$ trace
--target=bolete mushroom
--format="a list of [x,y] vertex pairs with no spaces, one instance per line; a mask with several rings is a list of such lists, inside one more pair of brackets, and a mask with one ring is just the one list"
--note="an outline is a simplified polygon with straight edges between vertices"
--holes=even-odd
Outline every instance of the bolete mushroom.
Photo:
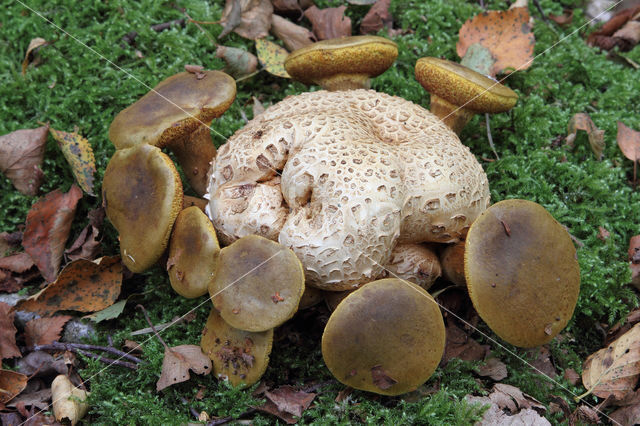
[[316,84],[327,90],[346,90],[370,87],[370,78],[378,76],[390,67],[396,59],[398,53],[396,44],[392,41],[382,37],[366,35],[323,40],[298,49],[291,53],[285,61],[285,68],[291,77],[306,84]]
[[176,218],[170,239],[167,269],[172,288],[183,297],[190,298],[200,297],[208,292],[208,288],[213,279],[220,249],[213,225],[205,213],[198,206],[191,206],[181,211]]
[[431,95],[430,110],[450,127],[458,135],[475,113],[495,113],[509,111],[515,104],[518,97],[513,90],[488,77],[457,63],[443,59],[431,57],[426,57],[418,60],[415,66],[415,76],[418,81]]
[[220,239],[227,244],[245,235],[256,234],[275,240],[292,249],[304,265],[307,283],[322,289],[336,291],[352,289],[381,276],[397,243],[455,242],[465,235],[470,224],[488,205],[489,193],[486,175],[474,156],[452,131],[430,112],[404,99],[369,90],[350,90],[341,92],[320,91],[291,96],[272,106],[234,134],[219,150],[213,164],[209,189],[209,212]]
[[507,342],[520,347],[534,347],[547,343],[565,327],[572,316],[579,295],[580,275],[575,248],[567,231],[540,205],[530,201],[514,199],[499,202],[491,206],[474,222],[469,231],[465,246],[465,273],[469,294],[475,308],[480,316],[495,333]]
[[464,263],[465,241],[461,241],[456,243],[448,245],[444,248],[440,254],[440,264],[442,268],[442,274],[445,279],[458,286],[465,287],[466,283],[464,267]]
[[172,150],[195,192],[202,196],[206,191],[207,175],[211,159],[215,157],[216,149],[211,139],[209,127],[213,119],[222,115],[234,101],[236,93],[235,79],[222,72],[205,70],[198,73],[181,72],[164,80],[136,102],[119,113],[109,127],[109,138],[118,150],[144,143]]
[[209,287],[212,302],[223,318],[232,327],[247,331],[260,332],[275,328],[291,318],[296,312],[304,290],[304,273],[301,263],[291,250],[275,242],[256,235],[251,235],[240,239],[220,251],[214,278]]
[[123,264],[133,272],[142,272],[152,266],[160,257],[166,248],[174,221],[182,207],[183,197],[183,190],[179,174],[170,158],[158,148],[150,145],[140,145],[116,151],[106,167],[102,184],[103,200],[107,216],[119,233],[121,255]]
[[437,278],[441,276],[442,271],[439,259],[435,251],[427,245],[419,244],[397,244],[394,248],[389,262],[386,265],[386,269],[390,278],[397,278],[417,284],[427,290],[430,288]]
[[445,329],[442,315],[436,302],[425,290],[414,284],[398,279],[384,279],[369,283],[347,296],[337,307],[329,319],[322,337],[322,352],[325,363],[337,380],[354,388],[386,395],[397,395],[414,390],[428,379],[435,370],[443,355],[445,340]]

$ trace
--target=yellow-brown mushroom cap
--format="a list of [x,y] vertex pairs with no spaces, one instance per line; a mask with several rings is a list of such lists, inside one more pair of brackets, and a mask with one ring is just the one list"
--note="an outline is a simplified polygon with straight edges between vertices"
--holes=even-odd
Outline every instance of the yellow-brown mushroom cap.
[[462,107],[478,112],[496,113],[506,111],[512,108],[516,103],[518,96],[513,90],[479,73],[452,61],[431,57],[426,57],[418,60],[415,66],[415,76],[419,83],[430,93],[440,97],[454,105]]
[[354,388],[386,395],[397,395],[414,390],[432,375],[440,361],[444,350],[445,330],[442,316],[435,300],[422,288],[414,284],[397,279],[384,279],[369,283],[347,296],[337,307],[330,317],[322,337],[322,353],[327,367],[339,381]]
[[318,84],[319,81],[328,77],[343,74],[361,74],[370,77],[377,77],[392,65],[398,55],[397,46],[393,41],[377,36],[352,36],[341,38],[324,40],[304,47],[293,52],[288,56],[285,62],[285,67],[287,71],[293,78],[306,84]]
[[522,347],[534,347],[547,343],[565,327],[572,316],[579,295],[580,275],[575,249],[567,231],[539,204],[524,200],[506,200],[493,205],[477,218],[470,228],[465,245],[465,273],[469,295],[479,315],[497,335],[512,344]]
[[158,148],[150,145],[143,144],[138,146],[117,151],[110,160],[105,171],[102,188],[103,198],[107,216],[119,233],[122,262],[133,272],[141,272],[152,266],[159,258],[165,250],[175,218],[181,210],[183,193],[180,177],[171,159]]

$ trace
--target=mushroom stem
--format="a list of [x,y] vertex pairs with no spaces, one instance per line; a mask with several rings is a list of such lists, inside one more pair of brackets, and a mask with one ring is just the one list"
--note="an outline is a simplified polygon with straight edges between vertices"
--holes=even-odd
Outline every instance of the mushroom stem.
[[216,156],[216,148],[212,141],[209,128],[210,123],[199,125],[196,130],[183,139],[170,144],[170,148],[175,155],[184,172],[187,179],[196,193],[201,196],[207,192],[208,180],[208,172],[211,161]]
[[431,94],[430,111],[439,118],[450,128],[458,135],[476,113],[461,106],[455,105],[436,95]]
[[368,75],[362,74],[339,74],[329,77],[320,79],[318,83],[323,89],[331,91],[365,89],[369,89],[371,84],[371,80]]

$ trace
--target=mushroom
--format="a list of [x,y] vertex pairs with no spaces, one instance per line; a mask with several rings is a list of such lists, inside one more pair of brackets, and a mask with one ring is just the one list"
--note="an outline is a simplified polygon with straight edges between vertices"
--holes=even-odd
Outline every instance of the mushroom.
[[440,255],[440,262],[442,269],[442,274],[445,279],[458,286],[466,286],[464,263],[465,241],[462,241],[446,246],[442,251]]
[[179,174],[170,158],[158,148],[150,145],[142,144],[133,147],[116,151],[106,167],[102,185],[103,201],[107,216],[119,233],[120,247],[123,264],[130,270],[137,273],[142,272],[152,266],[160,257],[166,248],[174,221],[182,207],[183,191]]
[[187,298],[195,298],[207,294],[209,285],[213,279],[215,269],[220,249],[213,225],[205,213],[198,206],[191,206],[181,211],[176,218],[170,239],[167,269],[172,288],[180,295]]
[[298,310],[306,309],[310,307],[314,306],[324,300],[324,298],[322,290],[309,286],[305,286],[305,289],[300,301]]
[[203,351],[212,361],[214,374],[219,378],[228,380],[233,386],[244,385],[249,386],[257,382],[265,372],[268,365],[273,339],[273,329],[260,332],[251,332],[234,328],[225,322],[217,311],[213,307],[203,330],[200,345]]
[[475,158],[452,131],[430,112],[406,100],[369,90],[350,90],[341,92],[318,91],[291,96],[272,106],[234,134],[220,149],[213,164],[209,189],[209,213],[222,242],[228,244],[245,235],[256,234],[275,240],[292,249],[304,265],[307,283],[322,289],[336,291],[352,289],[381,276],[397,243],[455,242],[465,235],[470,224],[488,205],[489,193],[486,175]]
[[207,175],[211,159],[215,157],[216,149],[211,139],[209,127],[213,119],[222,115],[234,101],[236,92],[235,80],[227,74],[217,71],[202,71],[197,74],[186,72],[179,73],[164,80],[144,96],[116,116],[109,128],[109,138],[118,150],[144,143],[172,150],[194,190],[199,195],[206,193]]
[[220,251],[214,278],[209,287],[212,302],[223,318],[230,326],[243,330],[256,332],[265,331],[279,326],[295,314],[304,290],[304,273],[301,263],[291,250],[277,243],[256,235],[251,235],[240,239]]
[[574,246],[566,229],[559,223],[540,205],[530,201],[513,199],[499,202],[489,208],[474,222],[469,231],[465,246],[465,273],[469,295],[478,314],[496,334],[509,343],[522,347],[535,347],[549,342],[565,327],[572,316],[578,298],[580,282],[580,273]]
[[340,303],[330,317],[322,337],[322,352],[325,363],[337,380],[354,388],[386,395],[397,395],[414,390],[428,379],[435,370],[443,355],[445,340],[445,329],[443,319],[436,301],[422,288],[412,283],[394,278],[371,282],[350,294]]
[[437,278],[441,276],[441,266],[437,255],[430,247],[420,244],[397,244],[393,250],[389,263],[387,263],[385,269],[389,272],[389,277],[397,278],[412,282],[421,286],[426,290],[430,288]]
[[285,61],[285,68],[291,77],[306,84],[316,84],[327,90],[346,90],[370,87],[370,78],[380,75],[392,65],[398,54],[397,45],[392,41],[379,36],[355,36],[323,40],[298,49],[291,53]]
[[475,113],[495,113],[509,111],[515,104],[518,97],[513,90],[488,77],[457,63],[448,60],[431,57],[426,57],[418,60],[415,66],[415,76],[418,81],[431,95],[430,110],[450,127],[458,135]]

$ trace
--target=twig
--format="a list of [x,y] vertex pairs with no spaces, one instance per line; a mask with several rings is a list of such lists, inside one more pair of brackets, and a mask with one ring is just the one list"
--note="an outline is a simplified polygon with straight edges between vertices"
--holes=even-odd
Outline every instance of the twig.
[[337,383],[336,380],[332,379],[326,381],[317,383],[313,385],[308,386],[301,389],[304,392],[309,393],[314,392],[321,388],[325,387],[329,385]]
[[[173,325],[185,321],[184,317],[174,317],[170,322],[159,324],[155,326],[156,330],[161,331]],[[131,336],[133,336],[151,333],[154,331],[151,327],[141,329],[137,330],[130,333]]]
[[[225,424],[234,420],[235,420],[232,416],[228,416],[222,418],[214,419],[207,423],[206,426],[217,426]],[[239,415],[238,418],[240,418],[248,416],[258,411],[254,408],[250,408],[244,412]]]
[[[189,14],[185,11],[182,11],[185,17],[186,16],[188,20],[188,22],[189,22],[194,24],[205,35],[214,46],[218,45],[215,39],[201,26],[201,22],[195,20],[191,18]],[[213,24],[216,22],[202,22],[202,24]]]
[[168,346],[160,336],[158,332],[155,327],[151,321],[145,308],[141,304],[137,304],[135,308],[142,310],[143,313],[147,322],[150,326],[154,334],[162,344],[165,348],[167,350],[171,350]]
[[137,364],[132,363],[115,359],[107,358],[102,355],[95,354],[91,352],[85,351],[78,349],[74,349],[70,350],[77,353],[97,360],[110,365],[115,365],[137,370]]
[[57,351],[62,350],[75,351],[79,350],[92,351],[101,351],[110,353],[119,357],[124,358],[136,363],[141,363],[142,360],[128,353],[119,350],[113,347],[76,343],[69,343],[55,342],[45,345],[36,345],[31,349],[34,351],[44,350]]
[[493,141],[490,127],[489,114],[485,113],[486,126],[488,139],[490,146],[497,160],[501,160],[497,152],[496,151]]
[[262,68],[251,73],[236,79],[236,83],[250,78],[262,71]]
[[545,14],[543,10],[539,1],[540,0],[534,0],[534,3],[540,14],[542,19],[545,23],[549,25],[550,23]]
[[182,18],[181,19],[177,19],[172,21],[167,22],[153,25],[152,24],[151,29],[157,32],[161,32],[165,30],[169,29],[174,26],[179,26],[184,27],[185,25],[185,20],[186,19]]
[[190,413],[194,416],[196,420],[200,420],[200,416],[198,412],[192,407],[191,406],[186,398],[182,397],[180,397],[181,401],[189,408]]

